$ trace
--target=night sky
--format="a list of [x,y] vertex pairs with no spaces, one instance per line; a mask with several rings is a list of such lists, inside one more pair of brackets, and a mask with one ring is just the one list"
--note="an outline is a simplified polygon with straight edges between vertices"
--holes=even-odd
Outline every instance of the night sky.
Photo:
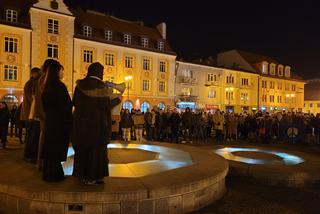
[[305,78],[320,78],[320,70],[318,65],[320,61],[320,12],[316,1],[291,1],[285,0],[271,1],[232,0],[217,1],[213,0],[181,1],[165,1],[139,0],[135,1],[105,0],[64,0],[70,6],[96,10],[128,20],[141,20],[148,26],[154,26],[163,21],[167,23],[167,40],[181,58],[196,58],[214,56],[219,52],[236,49],[252,52],[272,57],[283,64],[291,65],[294,72]]

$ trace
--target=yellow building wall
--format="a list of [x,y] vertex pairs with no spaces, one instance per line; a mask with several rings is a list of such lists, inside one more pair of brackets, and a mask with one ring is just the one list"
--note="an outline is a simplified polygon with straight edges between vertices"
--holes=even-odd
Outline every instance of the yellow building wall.
[[[83,62],[83,50],[94,50],[93,62],[99,62],[105,67],[104,76],[104,80],[108,80],[108,77],[113,76],[115,84],[125,82],[125,77],[131,74],[132,78],[130,84],[129,99],[133,104],[133,108],[139,108],[142,103],[146,101],[150,104],[150,108],[162,102],[166,104],[164,105],[173,107],[174,87],[175,56],[137,49],[119,46],[81,39],[75,37],[74,44],[74,87],[77,80],[84,78],[87,72],[87,68],[91,64]],[[110,52],[115,54],[115,66],[107,66],[105,60],[105,53]],[[132,56],[134,59],[133,68],[125,68],[125,56]],[[150,71],[143,70],[143,58],[149,58],[152,62]],[[146,92],[142,92],[142,80],[150,80],[150,91]],[[166,60],[168,68],[166,73],[161,73],[159,64],[160,60]],[[161,80],[165,81],[166,85],[166,91],[163,93],[159,92],[159,87],[158,82]],[[123,101],[128,100],[128,90],[126,90],[123,97]]]
[[[260,79],[259,103],[259,107],[265,107],[269,112],[270,108],[275,110],[298,111],[303,109],[304,103],[304,85],[305,83],[301,81],[291,80],[276,78],[262,76]],[[267,81],[267,88],[262,88],[262,81]],[[274,82],[274,89],[270,89],[270,82]],[[262,96],[267,94],[267,100],[263,102]],[[270,95],[274,95],[274,102],[270,102]],[[281,96],[281,103],[277,101],[277,96]],[[278,89],[278,83],[282,84],[282,89]],[[292,85],[295,85],[295,90],[292,89]],[[288,84],[288,89],[286,89],[286,84]]]
[[[29,79],[30,73],[30,38],[31,30],[22,28],[5,25],[0,24],[0,75],[1,73],[0,80],[0,98],[7,94],[12,94],[16,96],[19,101],[22,101],[22,97],[23,89],[25,82]],[[8,81],[4,80],[4,65],[10,65],[17,66],[18,70],[17,75],[17,81]],[[18,46],[17,53],[9,53],[5,52],[5,36],[16,38],[18,39]]]
[[[57,44],[59,47],[59,56],[57,60],[64,66],[64,82],[71,93],[72,87],[72,76],[73,72],[72,68],[73,60],[73,46],[74,24],[74,17],[67,15],[62,14],[36,8],[31,8],[30,13],[32,29],[32,67],[41,67],[46,59],[48,58],[47,43]],[[59,34],[52,34],[48,33],[48,19],[50,18],[59,20]]]
[[315,115],[319,113],[320,113],[320,100],[315,100],[309,101],[311,100],[306,100],[304,101],[304,105],[303,112],[306,113],[313,114]]

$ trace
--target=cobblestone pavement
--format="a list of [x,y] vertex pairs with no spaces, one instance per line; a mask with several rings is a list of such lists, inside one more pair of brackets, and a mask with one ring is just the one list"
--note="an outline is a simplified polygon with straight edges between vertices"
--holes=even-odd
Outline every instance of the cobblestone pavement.
[[213,204],[208,206],[197,212],[192,214],[259,214],[299,214],[305,213],[308,214],[319,213],[320,195],[320,189],[302,189],[284,188],[264,186],[236,178],[227,178],[227,192],[221,200]]

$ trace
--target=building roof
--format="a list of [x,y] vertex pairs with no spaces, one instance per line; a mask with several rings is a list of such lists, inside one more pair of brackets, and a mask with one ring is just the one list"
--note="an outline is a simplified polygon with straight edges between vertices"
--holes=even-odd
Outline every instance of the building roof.
[[[262,75],[261,72],[257,67],[256,64],[260,63],[264,61],[268,62],[269,63],[273,63],[278,65],[283,64],[279,62],[275,59],[271,57],[254,53],[249,52],[241,50],[233,49],[234,50],[226,51],[227,52],[234,52],[236,53],[252,67],[249,68],[253,68],[251,70],[242,68],[242,69],[239,70],[258,73]],[[303,80],[300,76],[296,75],[291,69],[291,74],[290,79],[303,81]],[[242,66],[238,66],[238,68],[235,62],[234,65],[236,67],[230,67],[233,69],[238,69]],[[289,79],[289,78],[286,77],[276,76],[276,78],[285,79]],[[275,76],[271,75],[267,74],[269,75],[263,75],[264,76],[273,77]],[[226,65],[222,66],[225,67],[225,66]]]
[[305,86],[305,92],[304,97],[305,95],[305,100],[320,100],[320,79],[315,79],[311,80],[307,80],[307,84]]
[[[117,18],[116,17],[93,11],[85,11],[81,9],[77,9],[69,8],[75,17],[75,37],[106,43],[148,50],[149,51],[159,52],[174,55],[176,54],[166,40],[162,38],[161,34],[156,27],[153,28],[144,26],[142,22],[135,21],[129,21]],[[8,25],[27,28],[31,29],[29,10],[39,0],[0,0],[0,24],[2,23]],[[7,22],[5,19],[5,9],[13,9],[18,11],[18,23]],[[92,29],[92,37],[87,37],[83,36],[83,25],[89,25]],[[113,32],[113,37],[112,41],[106,41],[104,32],[107,28]],[[131,45],[123,43],[124,33],[130,34],[132,38],[131,40]],[[145,37],[149,39],[149,40],[147,49],[141,45],[141,38]],[[164,50],[158,50],[158,41],[164,41]]]
[[[32,29],[31,28],[29,10],[32,5],[38,2],[37,0],[1,0],[0,3],[0,24],[12,25],[13,26]],[[17,11],[18,13],[18,22],[14,23],[15,22],[7,22],[6,19],[6,9],[12,9]]]
[[[75,32],[76,36],[81,38],[103,42],[107,43],[120,44],[126,46],[150,50],[153,51],[170,53],[175,55],[175,52],[171,48],[167,41],[163,39],[159,31],[155,28],[148,27],[144,26],[142,22],[137,22],[124,20],[108,15],[93,11],[86,11],[79,9],[70,9],[76,18],[75,21]],[[85,24],[93,28],[92,37],[83,37],[83,27]],[[113,31],[113,37],[112,41],[107,41],[105,38],[104,33],[106,29]],[[123,44],[124,33],[130,34],[132,38],[131,45]],[[147,37],[149,40],[148,48],[141,47],[141,38]],[[157,50],[157,46],[159,40],[165,42],[164,51]]]

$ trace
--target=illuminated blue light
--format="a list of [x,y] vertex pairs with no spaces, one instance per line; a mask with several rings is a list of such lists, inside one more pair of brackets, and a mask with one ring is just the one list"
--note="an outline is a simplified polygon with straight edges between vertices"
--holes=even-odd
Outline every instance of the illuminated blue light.
[[[240,162],[250,164],[275,164],[273,165],[279,164],[292,165],[296,165],[305,162],[305,160],[297,156],[289,154],[288,153],[269,150],[265,150],[254,148],[244,148],[228,147],[224,147],[226,148],[216,150],[215,153],[223,157],[228,160]],[[283,161],[275,160],[255,159],[238,156],[233,154],[235,152],[258,152],[262,153],[275,155],[281,158],[282,160]]]
[[[108,144],[108,149],[138,149],[158,153],[157,159],[153,160],[143,161],[124,164],[109,164],[109,169],[110,177],[141,177],[162,172],[187,166],[193,164],[190,154],[181,150],[160,146],[155,145],[137,144],[116,144]],[[73,171],[73,157],[75,152],[72,147],[69,147],[68,153],[68,157],[67,161],[62,163],[65,175],[71,175]]]

